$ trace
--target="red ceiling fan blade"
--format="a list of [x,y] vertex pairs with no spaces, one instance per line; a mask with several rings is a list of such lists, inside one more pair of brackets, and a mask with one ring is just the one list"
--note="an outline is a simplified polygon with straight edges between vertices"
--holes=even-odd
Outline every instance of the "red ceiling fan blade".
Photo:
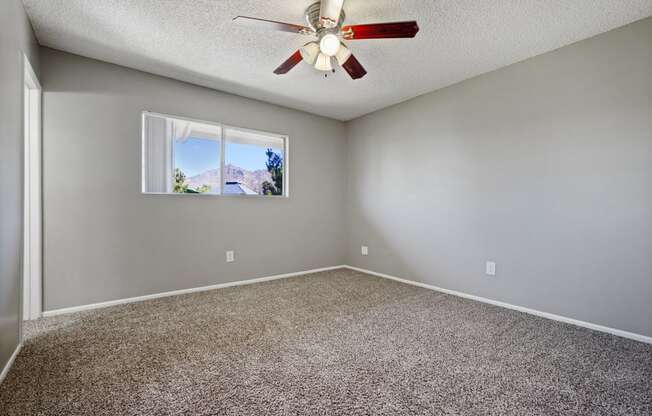
[[293,33],[310,34],[314,31],[308,27],[300,25],[263,19],[243,16],[238,16],[233,19],[233,21],[246,26],[258,29],[269,29],[283,31]]
[[359,79],[365,76],[368,73],[365,69],[355,57],[352,53],[348,59],[342,66],[351,77],[353,79]]
[[284,62],[277,68],[274,71],[275,74],[280,75],[286,74],[300,62],[302,61],[302,56],[300,51],[296,51],[293,55]]
[[408,21],[404,22],[396,22],[372,24],[352,25],[342,27],[343,38],[347,40],[376,39],[389,38],[411,38],[415,37],[419,30],[418,25],[416,21]]

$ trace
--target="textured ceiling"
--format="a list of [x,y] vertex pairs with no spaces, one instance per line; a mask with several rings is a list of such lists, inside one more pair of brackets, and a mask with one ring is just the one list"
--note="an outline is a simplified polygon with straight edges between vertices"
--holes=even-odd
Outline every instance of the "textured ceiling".
[[408,20],[416,19],[422,29],[415,39],[368,40],[350,41],[349,46],[369,72],[363,80],[353,81],[341,70],[327,78],[302,62],[285,76],[274,75],[271,71],[311,38],[300,35],[241,27],[231,21],[235,15],[244,15],[304,24],[303,12],[312,0],[23,0],[40,44],[45,46],[197,84],[342,120],[348,120],[416,96],[578,41],[652,15],[652,0],[346,0],[347,24]]

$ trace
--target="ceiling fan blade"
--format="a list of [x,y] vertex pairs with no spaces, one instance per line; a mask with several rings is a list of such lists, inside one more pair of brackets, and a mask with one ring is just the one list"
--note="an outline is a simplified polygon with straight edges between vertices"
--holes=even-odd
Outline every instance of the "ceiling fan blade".
[[336,27],[338,23],[343,6],[344,0],[321,0],[320,16],[320,20],[323,26],[329,28]]
[[368,73],[365,69],[355,57],[352,53],[349,58],[341,65],[351,77],[351,78],[355,80],[363,77]]
[[309,34],[313,33],[313,30],[308,27],[300,25],[263,19],[244,16],[238,16],[233,19],[233,21],[246,26],[258,29],[269,29],[283,31],[292,33]]
[[354,25],[344,26],[342,29],[343,38],[347,40],[376,39],[389,38],[411,38],[415,37],[419,30],[418,25],[416,21],[407,21],[405,22],[397,22],[370,24]]
[[275,74],[280,75],[286,74],[300,62],[303,60],[300,50],[298,50],[289,58],[278,67],[274,71]]

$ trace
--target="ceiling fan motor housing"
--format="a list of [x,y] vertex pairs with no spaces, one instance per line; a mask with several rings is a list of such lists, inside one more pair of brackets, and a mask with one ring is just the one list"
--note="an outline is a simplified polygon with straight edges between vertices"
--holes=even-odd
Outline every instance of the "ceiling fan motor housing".
[[321,2],[317,2],[307,7],[305,14],[306,20],[309,26],[313,29],[319,34],[326,33],[331,33],[338,34],[340,31],[343,23],[345,19],[345,13],[343,9],[340,14],[339,20],[337,24],[333,26],[324,25],[320,19]]

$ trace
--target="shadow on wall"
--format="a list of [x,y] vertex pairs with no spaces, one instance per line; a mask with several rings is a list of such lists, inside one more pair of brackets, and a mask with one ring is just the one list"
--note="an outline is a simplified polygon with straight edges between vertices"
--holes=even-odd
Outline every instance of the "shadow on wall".
[[[400,233],[388,231],[387,227],[383,227],[384,222],[374,217],[373,213],[368,210],[361,208],[362,215],[357,217],[354,223],[350,225],[350,238],[349,251],[351,255],[349,265],[387,274],[413,281],[432,284],[442,274],[438,268],[442,263],[429,262],[430,268],[428,272],[424,274],[421,270],[415,269],[414,254],[409,256],[409,250],[403,243],[410,244],[402,238]],[[362,245],[369,246],[369,255],[364,257],[361,253]],[[423,276],[429,276],[425,280]]]

